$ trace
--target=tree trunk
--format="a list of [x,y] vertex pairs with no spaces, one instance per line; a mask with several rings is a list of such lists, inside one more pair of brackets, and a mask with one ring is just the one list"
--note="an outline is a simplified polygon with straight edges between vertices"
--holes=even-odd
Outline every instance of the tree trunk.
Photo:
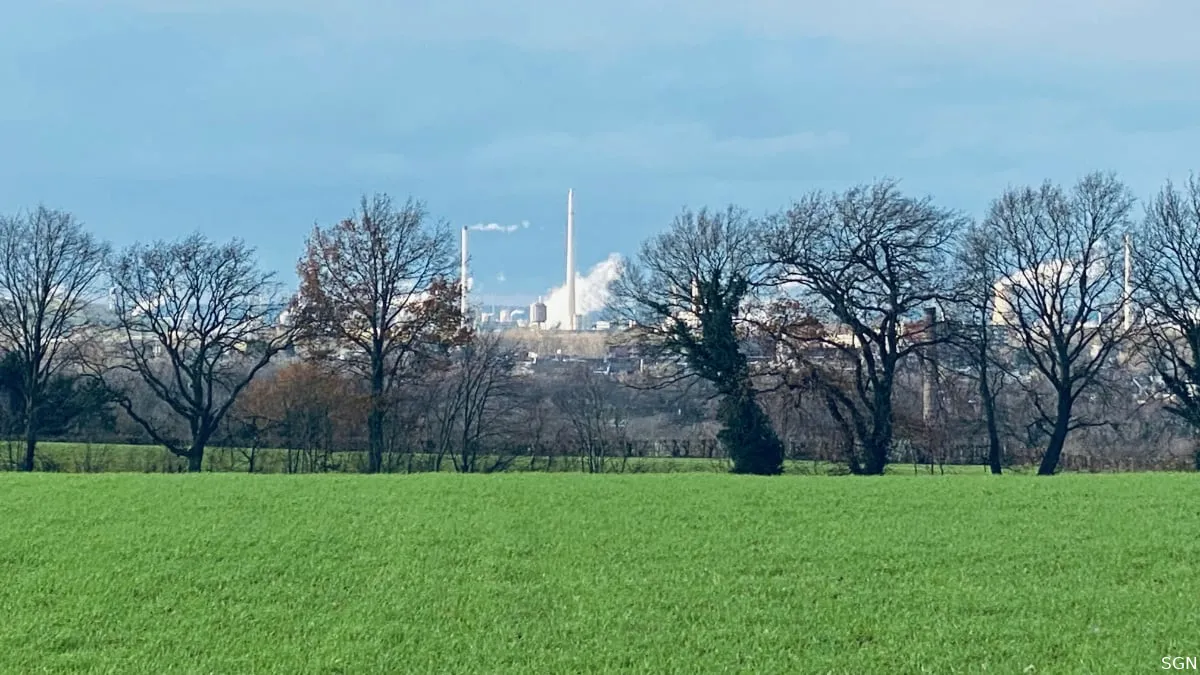
[[998,475],[1002,474],[1002,450],[996,417],[995,402],[991,389],[987,368],[985,366],[980,368],[979,392],[985,418],[989,444],[988,457],[988,463],[992,474]]
[[995,412],[994,402],[990,402],[987,406],[986,420],[989,443],[989,450],[988,459],[990,470],[993,475],[1002,475],[1002,445],[999,435]]
[[864,438],[863,448],[866,453],[866,461],[863,467],[863,473],[867,476],[882,476],[888,467],[888,455],[892,453],[892,394],[895,363],[883,363],[883,373],[875,384],[875,394],[871,399],[871,427],[870,438]]
[[26,405],[25,426],[25,452],[21,468],[23,471],[30,472],[34,470],[34,465],[37,442],[37,410],[31,399],[27,397]]
[[382,469],[382,461],[384,441],[383,436],[383,414],[378,404],[372,402],[372,408],[368,417],[369,437],[368,462],[368,473],[379,473]]
[[890,438],[886,440],[875,437],[866,449],[866,461],[862,468],[862,475],[884,475],[888,461],[887,456],[890,450]]
[[376,346],[377,352],[372,359],[370,410],[368,418],[369,447],[368,452],[368,473],[374,474],[382,471],[382,462],[384,447],[384,404],[383,400],[384,388],[384,377],[382,347]]
[[202,471],[203,461],[208,440],[211,438],[213,431],[208,420],[202,420],[197,427],[197,431],[193,437],[191,445],[188,450],[186,457],[188,461],[188,472],[198,472]]
[[1068,393],[1059,393],[1055,425],[1046,451],[1044,455],[1038,471],[1038,475],[1054,475],[1058,466],[1069,429],[1071,409],[1071,401]]
[[866,460],[863,470],[864,475],[883,475],[888,464],[893,438],[891,376],[880,379],[874,398],[872,414],[872,431],[871,436],[865,444]]

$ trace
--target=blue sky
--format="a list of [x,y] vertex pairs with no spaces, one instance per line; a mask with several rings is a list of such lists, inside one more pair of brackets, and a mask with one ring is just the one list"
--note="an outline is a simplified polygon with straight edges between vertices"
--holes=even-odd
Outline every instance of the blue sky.
[[1006,184],[1070,179],[1093,169],[1116,169],[1142,196],[1200,166],[1200,4],[1194,0],[1008,0],[812,2],[772,0],[567,1],[369,0],[51,0],[21,3],[11,0],[0,11],[0,210],[9,212],[41,202],[73,211],[100,235],[119,244],[200,230],[215,238],[243,236],[289,284],[308,230],[346,215],[365,191],[424,198],[431,212],[455,225],[531,223],[514,231],[473,234],[472,254],[478,294],[487,301],[526,302],[562,282],[565,190],[576,189],[579,267],[584,270],[615,252],[630,253],[685,205],[739,203],[757,214],[776,209],[811,188],[836,188],[882,176],[901,177],[904,187],[977,215]]

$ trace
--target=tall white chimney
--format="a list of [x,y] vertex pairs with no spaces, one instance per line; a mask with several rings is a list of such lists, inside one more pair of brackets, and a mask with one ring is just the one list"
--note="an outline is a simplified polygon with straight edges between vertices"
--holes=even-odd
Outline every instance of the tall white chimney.
[[462,320],[465,325],[468,321],[468,227],[463,225],[461,235],[461,261],[460,265],[461,301],[460,312],[461,310]]
[[567,239],[566,277],[567,306],[567,329],[572,331],[577,330],[576,303],[576,295],[575,284],[576,280],[574,242],[574,223],[573,190],[568,189]]
[[1132,287],[1132,250],[1131,237],[1127,232],[1124,237],[1124,272],[1123,303],[1123,329],[1127,331],[1131,329],[1133,324]]

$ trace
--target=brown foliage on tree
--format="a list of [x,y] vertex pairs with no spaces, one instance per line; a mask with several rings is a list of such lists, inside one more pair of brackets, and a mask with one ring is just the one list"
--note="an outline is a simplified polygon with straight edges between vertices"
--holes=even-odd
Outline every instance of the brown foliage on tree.
[[238,419],[256,421],[267,431],[268,443],[286,450],[285,469],[288,473],[322,471],[330,469],[331,454],[334,450],[352,447],[356,432],[365,425],[368,400],[361,387],[348,378],[338,374],[327,364],[309,361],[300,361],[285,365],[271,376],[255,380],[236,404],[234,414]]
[[417,376],[424,367],[466,338],[458,302],[458,285],[450,281],[453,271],[452,240],[444,223],[430,223],[423,205],[410,199],[398,206],[387,195],[363,197],[355,214],[330,227],[315,227],[297,269],[302,285],[293,314],[306,344],[314,356],[335,359],[367,380],[370,399],[368,419],[368,471],[377,473],[382,468],[385,422],[400,383]]

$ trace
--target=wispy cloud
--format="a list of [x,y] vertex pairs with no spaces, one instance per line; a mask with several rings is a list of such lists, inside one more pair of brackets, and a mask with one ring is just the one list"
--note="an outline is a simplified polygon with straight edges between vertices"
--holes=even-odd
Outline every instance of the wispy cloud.
[[519,224],[507,225],[503,225],[494,222],[490,223],[480,223],[470,226],[468,230],[482,232],[490,232],[513,233],[522,229],[528,229],[530,225],[529,221],[525,220]]

